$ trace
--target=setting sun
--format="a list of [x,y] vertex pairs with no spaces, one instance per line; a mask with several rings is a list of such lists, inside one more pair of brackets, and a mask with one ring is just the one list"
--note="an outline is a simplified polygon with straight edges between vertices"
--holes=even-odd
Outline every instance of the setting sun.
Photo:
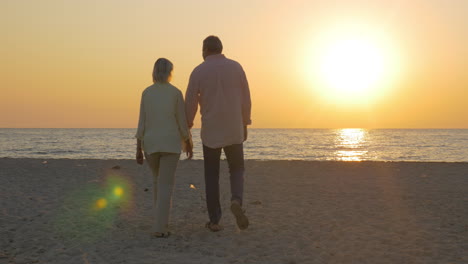
[[330,46],[321,59],[321,73],[325,81],[337,92],[344,93],[348,96],[356,93],[361,94],[365,93],[382,78],[385,68],[385,60],[381,50],[371,43],[358,39],[351,39],[347,40],[339,41]]
[[379,97],[384,95],[387,89],[396,78],[395,74],[398,67],[396,66],[397,56],[396,48],[392,46],[389,37],[372,28],[346,24],[348,25],[332,29],[320,36],[319,44],[315,43],[317,49],[312,56],[313,66],[308,68],[312,68],[313,74],[313,81],[319,89],[319,93],[329,101],[340,104],[365,104],[372,103]]

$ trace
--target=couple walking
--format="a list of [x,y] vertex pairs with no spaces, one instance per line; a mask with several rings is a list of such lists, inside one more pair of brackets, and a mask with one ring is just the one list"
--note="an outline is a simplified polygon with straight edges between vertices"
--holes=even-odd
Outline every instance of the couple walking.
[[251,103],[249,87],[246,76],[240,64],[235,61],[226,58],[222,53],[223,46],[219,38],[215,36],[209,36],[203,42],[203,56],[204,62],[195,68],[191,74],[184,101],[181,91],[170,83],[173,68],[173,64],[167,59],[161,58],[156,61],[153,71],[153,80],[154,84],[145,89],[142,94],[138,127],[136,135],[137,141],[136,159],[138,164],[143,164],[143,155],[153,173],[154,211],[155,215],[153,231],[153,237],[169,237],[168,225],[175,173],[182,148],[190,160],[193,155],[190,129],[200,104],[201,122],[201,137],[203,145],[204,169],[206,196],[209,220],[205,227],[214,232],[221,231],[222,227],[219,223],[222,215],[220,202],[219,185],[219,176],[221,151],[224,150],[229,167],[231,188],[231,210],[240,229],[247,229],[249,222],[242,208],[244,180],[244,166],[243,143],[247,138],[247,125],[251,125]]

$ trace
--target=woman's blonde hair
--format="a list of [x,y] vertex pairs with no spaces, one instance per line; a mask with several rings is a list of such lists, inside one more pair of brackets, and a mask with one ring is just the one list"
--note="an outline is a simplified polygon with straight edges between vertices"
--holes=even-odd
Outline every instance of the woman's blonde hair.
[[153,75],[153,82],[155,82],[166,83],[170,81],[171,74],[173,69],[173,65],[168,59],[164,58],[160,58],[155,62],[154,66],[153,71],[152,77]]

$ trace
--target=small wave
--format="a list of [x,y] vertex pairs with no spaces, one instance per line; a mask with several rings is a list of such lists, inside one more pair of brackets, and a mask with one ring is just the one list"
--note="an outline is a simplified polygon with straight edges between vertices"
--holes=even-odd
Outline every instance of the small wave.
[[51,154],[56,154],[71,153],[79,153],[78,151],[68,150],[56,150],[48,152]]

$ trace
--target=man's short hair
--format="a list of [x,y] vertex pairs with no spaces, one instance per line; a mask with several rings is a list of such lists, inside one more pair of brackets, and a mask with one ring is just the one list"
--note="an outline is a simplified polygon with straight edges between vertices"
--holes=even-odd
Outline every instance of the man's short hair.
[[223,46],[221,40],[216,36],[211,35],[204,39],[203,44],[203,50],[206,51],[216,53],[221,53],[223,49]]

